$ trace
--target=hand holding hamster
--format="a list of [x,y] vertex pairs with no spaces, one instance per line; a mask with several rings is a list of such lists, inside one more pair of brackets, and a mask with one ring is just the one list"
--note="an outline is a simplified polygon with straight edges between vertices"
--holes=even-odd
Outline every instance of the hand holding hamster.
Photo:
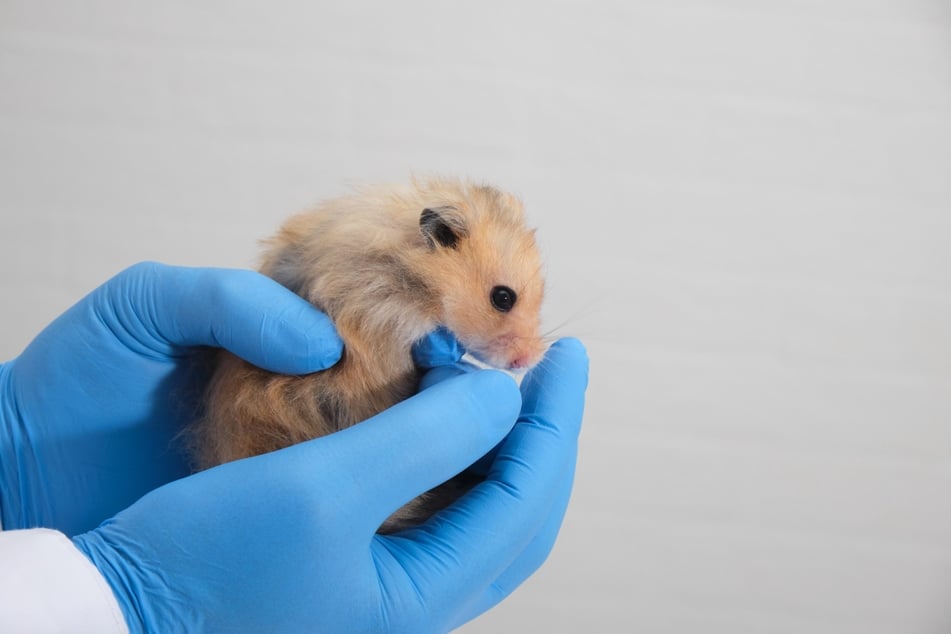
[[286,373],[307,373],[327,368],[339,360],[343,346],[327,316],[265,276],[246,270],[174,267],[148,262],[131,266],[100,286],[43,329],[18,357],[0,366],[0,515],[4,529],[38,526],[54,528],[70,535],[93,528],[156,487],[189,474],[189,464],[176,438],[194,417],[202,378],[195,371],[207,353],[204,346],[224,347],[263,367]]
[[[193,417],[207,377],[195,370],[203,365],[208,346],[226,349],[262,368],[289,374],[304,374],[326,369],[339,360],[343,345],[329,319],[310,304],[260,273],[244,270],[174,267],[147,261],[130,267],[100,286],[43,329],[16,359],[0,364],[0,523],[4,529],[38,526],[58,529],[69,535],[89,530],[154,488],[189,473],[188,461],[178,437]],[[461,354],[452,338],[435,331],[413,350],[418,363],[428,367],[456,362]]]
[[[518,388],[511,378],[494,370],[477,370],[448,378],[363,423],[340,432],[263,455],[222,465],[159,488],[97,529],[73,540],[103,573],[117,597],[133,632],[198,631],[341,632],[446,632],[478,616],[503,599],[537,569],[550,552],[562,520],[571,490],[587,372],[585,352],[576,340],[558,341]],[[441,482],[498,445],[484,481],[424,525],[393,536],[375,533],[379,523],[401,503]],[[428,450],[413,461],[389,461],[390,452],[410,453],[422,437]]]
[[[427,374],[423,393],[367,422],[338,434],[175,480],[185,472],[181,457],[168,447],[183,418],[171,402],[191,393],[193,356],[204,346],[223,346],[265,368],[292,373],[313,371],[336,360],[341,348],[328,321],[313,307],[266,278],[247,271],[178,268],[145,263],[126,270],[90,294],[45,329],[18,358],[0,366],[0,506],[5,530],[46,525],[71,534],[105,522],[75,538],[75,545],[95,565],[113,591],[131,631],[428,631],[444,631],[477,616],[506,596],[542,563],[554,542],[570,491],[586,381],[587,359],[578,341],[559,341],[521,383],[521,413],[512,428],[520,397],[512,381],[498,373],[443,366]],[[497,446],[482,483],[425,526],[394,537],[376,535],[374,526],[396,506],[458,470],[492,446]],[[423,437],[428,449],[414,461],[386,462],[380,452],[409,451]],[[0,624],[26,602],[24,595],[9,591],[0,598]],[[119,505],[169,481],[122,511]],[[438,346],[424,356],[438,363]],[[81,617],[69,626],[83,630]]]

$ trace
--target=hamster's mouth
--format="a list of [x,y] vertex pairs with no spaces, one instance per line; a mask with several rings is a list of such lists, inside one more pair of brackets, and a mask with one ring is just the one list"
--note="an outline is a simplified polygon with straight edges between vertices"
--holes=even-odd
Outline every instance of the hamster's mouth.
[[533,339],[517,338],[510,336],[502,336],[482,346],[468,345],[464,344],[469,355],[482,365],[517,373],[523,373],[531,368],[541,360],[543,350],[539,341]]
[[467,355],[479,365],[487,367],[500,368],[501,365],[493,362],[491,358],[488,357],[486,353],[476,348],[469,346],[465,346]]

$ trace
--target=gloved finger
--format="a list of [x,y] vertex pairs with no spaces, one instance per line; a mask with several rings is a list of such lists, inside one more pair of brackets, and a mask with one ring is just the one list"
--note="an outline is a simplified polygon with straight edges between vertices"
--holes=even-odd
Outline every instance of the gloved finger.
[[[318,440],[303,443],[284,451],[300,449],[300,457],[307,465],[332,463],[340,483],[333,493],[335,500],[325,502],[340,510],[339,524],[357,531],[362,528],[368,536],[373,534],[386,517],[412,499],[453,477],[485,453],[504,437],[516,420],[521,402],[518,388],[511,378],[499,371],[484,370],[462,374],[443,381],[359,424]],[[331,452],[332,461],[323,455],[317,458],[309,452]],[[362,504],[354,504],[353,499],[362,499]]]
[[155,263],[141,263],[119,274],[120,284],[111,295],[111,306],[122,326],[143,345],[152,347],[162,354],[179,353],[182,346],[213,346],[225,348],[255,365],[271,371],[292,374],[302,374],[327,368],[338,360],[342,351],[342,344],[329,318],[305,300],[264,275],[249,270],[173,267]]
[[561,528],[572,490],[574,477],[573,466],[565,476],[554,504],[539,532],[528,545],[514,560],[509,567],[500,574],[498,578],[489,583],[480,596],[468,606],[466,611],[460,615],[454,627],[458,627],[484,613],[506,598],[543,564],[551,552]]
[[[486,480],[475,487],[453,505],[436,515],[423,527],[401,534],[402,540],[388,542],[386,546],[404,569],[410,582],[417,585],[434,609],[464,601],[472,587],[486,587],[508,570],[540,532],[559,496],[564,496],[564,479],[574,464],[587,382],[587,356],[580,342],[570,339],[557,342],[538,366],[532,370],[523,382],[522,414],[500,449]],[[433,582],[433,570],[444,570],[444,577],[455,580],[452,584]]]
[[458,362],[462,357],[465,350],[453,334],[446,327],[439,327],[430,333],[414,345],[412,350],[413,358],[417,366],[424,369],[429,369]]
[[[470,472],[476,475],[483,477],[487,474],[489,470],[494,463],[498,452],[501,447],[501,443],[484,456],[470,468]],[[534,390],[530,381],[526,381],[521,384],[521,389],[524,395],[530,398],[535,398],[531,394]]]

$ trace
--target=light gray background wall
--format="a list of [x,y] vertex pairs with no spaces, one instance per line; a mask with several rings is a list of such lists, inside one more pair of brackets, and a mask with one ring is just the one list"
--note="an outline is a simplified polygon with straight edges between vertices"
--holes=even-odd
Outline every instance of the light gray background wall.
[[3,300],[0,358],[13,357],[44,324],[108,276],[142,258],[196,265],[251,266],[261,239],[289,214],[361,181],[404,180],[413,170],[472,175],[521,193],[543,240],[550,284],[546,321],[584,339],[591,351],[592,378],[575,495],[561,539],[546,566],[505,604],[463,629],[468,634],[521,631],[922,634],[951,632],[951,10],[939,0],[662,1],[409,3],[0,1],[0,284]]

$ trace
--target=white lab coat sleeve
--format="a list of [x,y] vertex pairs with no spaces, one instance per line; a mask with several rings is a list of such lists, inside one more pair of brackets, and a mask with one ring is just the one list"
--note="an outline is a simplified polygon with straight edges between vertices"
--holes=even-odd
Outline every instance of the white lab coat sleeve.
[[28,632],[40,634],[67,633],[127,634],[128,630],[120,608],[108,584],[96,568],[73,544],[62,532],[46,529],[0,531],[0,632]]

